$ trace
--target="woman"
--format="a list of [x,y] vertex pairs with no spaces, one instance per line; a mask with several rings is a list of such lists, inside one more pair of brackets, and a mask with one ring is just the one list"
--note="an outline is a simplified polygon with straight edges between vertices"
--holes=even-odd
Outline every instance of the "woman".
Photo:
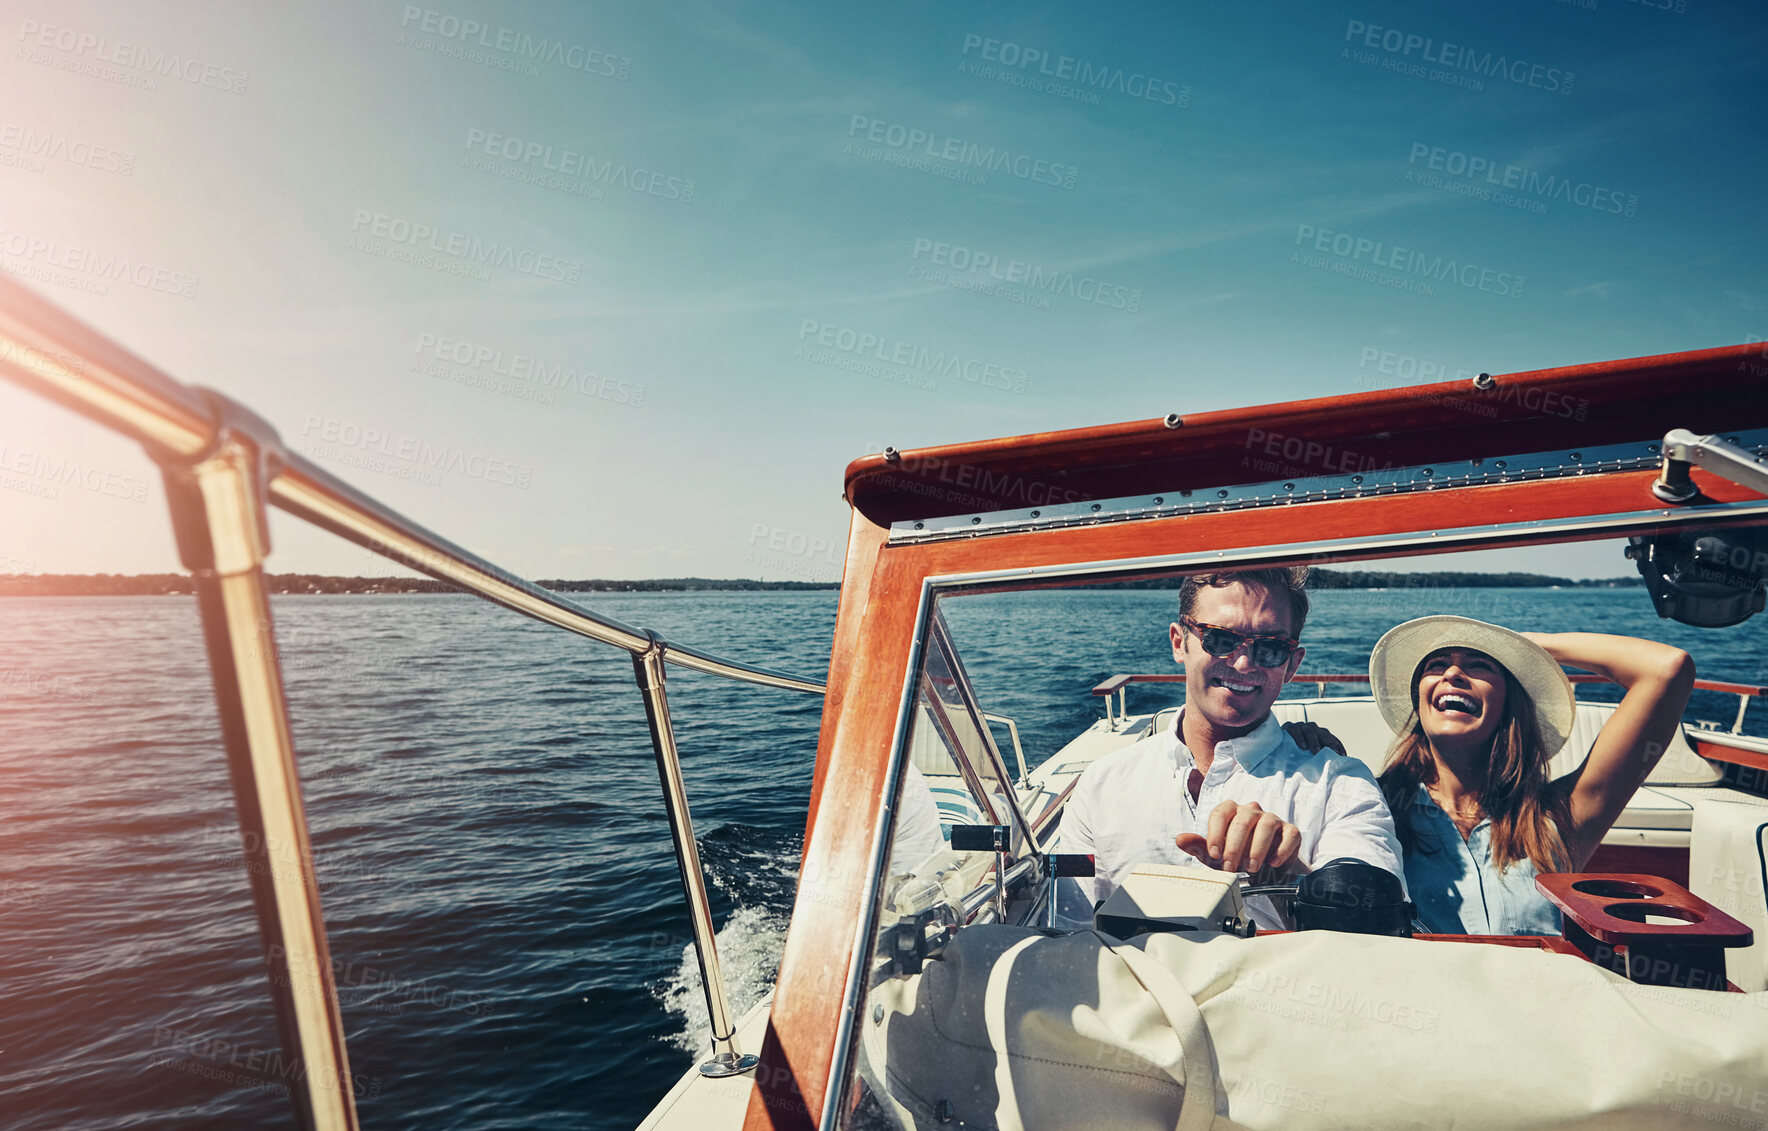
[[[1498,934],[1559,934],[1559,912],[1534,888],[1535,873],[1581,870],[1672,739],[1696,678],[1693,660],[1679,648],[1635,638],[1587,633],[1524,634],[1459,616],[1428,616],[1399,625],[1383,636],[1371,653],[1370,679],[1379,709],[1397,737],[1380,781],[1400,835],[1408,890],[1431,933]],[[1622,701],[1597,735],[1582,766],[1557,780],[1548,779],[1548,763],[1566,742],[1576,716],[1573,695],[1561,663],[1600,674],[1626,689]]]

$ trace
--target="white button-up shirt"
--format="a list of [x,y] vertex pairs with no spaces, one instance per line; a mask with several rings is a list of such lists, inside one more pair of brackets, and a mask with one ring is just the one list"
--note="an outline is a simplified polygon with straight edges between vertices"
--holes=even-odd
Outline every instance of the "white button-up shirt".
[[[1182,738],[1182,711],[1172,729],[1101,757],[1084,771],[1060,821],[1060,851],[1095,855],[1095,878],[1063,881],[1058,910],[1070,926],[1091,925],[1091,908],[1109,895],[1138,863],[1189,863],[1195,859],[1174,844],[1179,833],[1207,835],[1209,814],[1224,801],[1252,802],[1298,828],[1301,838],[1296,857],[1311,869],[1341,856],[1361,860],[1403,877],[1400,848],[1391,816],[1371,770],[1357,759],[1325,751],[1310,754],[1298,746],[1271,715],[1245,736],[1219,743],[1195,801],[1187,787],[1196,762]],[[1280,929],[1283,925],[1266,899],[1248,900],[1251,915],[1261,928]]]

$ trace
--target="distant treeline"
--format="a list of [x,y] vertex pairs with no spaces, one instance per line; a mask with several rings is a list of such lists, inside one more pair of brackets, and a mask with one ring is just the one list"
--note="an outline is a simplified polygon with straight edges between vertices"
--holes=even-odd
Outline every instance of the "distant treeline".
[[1309,589],[1427,588],[1611,588],[1640,586],[1644,582],[1640,576],[1593,579],[1573,579],[1521,572],[1490,573],[1443,571],[1428,573],[1354,570],[1344,571],[1323,568],[1310,569]]
[[[189,595],[195,592],[192,578],[186,574],[0,574],[0,596]],[[779,591],[837,589],[838,583],[736,579],[677,578],[636,580],[539,580],[540,587],[562,592]],[[268,574],[269,591],[275,594],[385,594],[457,592],[453,586],[428,578],[382,577],[346,577],[300,574]]]
[[[1310,571],[1310,589],[1468,588],[1615,588],[1642,585],[1640,577],[1577,580],[1530,573],[1343,571],[1316,567]],[[81,596],[194,594],[193,580],[186,574],[21,574],[0,576],[0,596]],[[644,592],[829,590],[839,588],[835,582],[772,581],[745,579],[674,578],[637,580],[539,580],[538,585],[558,592]],[[347,577],[300,574],[273,574],[266,577],[273,594],[383,594],[456,592],[450,585],[429,578]],[[1116,588],[1159,589],[1177,588],[1183,579],[1175,577],[1108,584]]]

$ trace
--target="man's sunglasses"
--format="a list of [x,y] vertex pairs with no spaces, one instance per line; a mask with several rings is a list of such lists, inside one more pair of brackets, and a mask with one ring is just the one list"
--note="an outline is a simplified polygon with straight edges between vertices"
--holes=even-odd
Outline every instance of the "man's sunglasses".
[[1181,623],[1198,637],[1203,649],[1212,656],[1221,657],[1231,655],[1243,644],[1249,644],[1249,656],[1256,665],[1268,668],[1280,667],[1288,661],[1299,643],[1296,639],[1273,635],[1245,635],[1229,629],[1196,621],[1190,618],[1182,618]]

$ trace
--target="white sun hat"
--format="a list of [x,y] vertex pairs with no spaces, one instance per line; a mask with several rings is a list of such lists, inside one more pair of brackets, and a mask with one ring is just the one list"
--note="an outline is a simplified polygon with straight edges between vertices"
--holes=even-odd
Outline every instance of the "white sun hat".
[[1385,633],[1372,649],[1369,671],[1371,688],[1382,717],[1392,731],[1399,732],[1415,709],[1415,677],[1418,667],[1432,652],[1451,647],[1469,648],[1485,654],[1503,666],[1531,697],[1547,758],[1558,752],[1567,740],[1575,719],[1575,702],[1571,683],[1557,661],[1542,647],[1509,629],[1464,617],[1449,615],[1432,615],[1402,623]]

